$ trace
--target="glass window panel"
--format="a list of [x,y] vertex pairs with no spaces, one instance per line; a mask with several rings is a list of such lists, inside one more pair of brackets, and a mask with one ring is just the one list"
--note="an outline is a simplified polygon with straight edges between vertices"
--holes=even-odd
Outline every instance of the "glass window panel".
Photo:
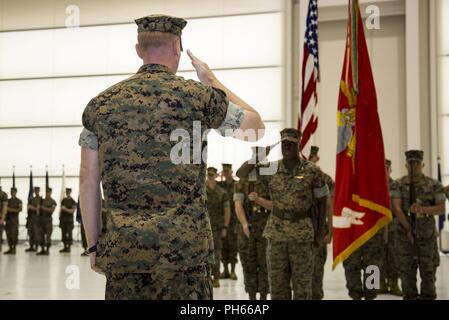
[[[110,86],[130,76],[125,76],[113,76],[26,80],[0,81],[0,127],[59,125],[80,125],[82,113],[88,101]],[[218,71],[217,76],[230,88],[260,111],[264,120],[282,120],[282,68],[263,68],[261,69],[245,69]],[[180,73],[180,75],[197,80],[195,73]]]
[[[261,113],[262,117],[265,121],[281,120],[283,117],[283,96],[282,92],[283,84],[283,68],[258,68],[256,69],[246,69],[217,71],[215,72],[218,79],[231,90],[248,103],[256,108]],[[195,72],[188,72],[186,73],[180,73],[180,75],[188,79],[198,80]]]
[[129,76],[106,76],[104,77],[64,78],[50,79],[28,80],[0,81],[0,127],[22,126],[69,125],[81,125],[81,115],[88,102],[99,93],[115,83],[127,78]]
[[[205,61],[213,68],[245,67],[249,66],[282,65],[282,21],[280,13],[252,15],[217,18],[198,19],[189,21],[183,33],[183,45],[185,49],[189,49],[201,59]],[[180,65],[181,70],[192,69],[190,60],[186,54],[182,54]]]
[[[83,27],[75,29],[61,29],[8,32],[0,33],[0,78],[52,77],[57,76],[101,74],[132,73],[136,71],[140,62],[135,52],[136,34],[136,26],[132,24],[89,27]],[[269,65],[280,65],[282,60],[281,35],[282,21],[280,13],[210,18],[204,19],[191,19],[184,32],[183,41],[185,48],[190,48],[213,68],[224,68]],[[187,55],[183,54],[180,69],[188,70],[192,68]]]
[[57,175],[61,174],[63,164],[67,175],[79,175],[80,151],[78,144],[79,133],[81,132],[81,128],[61,128],[39,129],[0,129],[0,150],[8,156],[4,156],[0,162],[0,176],[11,176],[12,166],[16,165],[16,175],[28,175],[31,164],[35,173],[45,172],[45,166],[48,165],[50,175],[54,174]]

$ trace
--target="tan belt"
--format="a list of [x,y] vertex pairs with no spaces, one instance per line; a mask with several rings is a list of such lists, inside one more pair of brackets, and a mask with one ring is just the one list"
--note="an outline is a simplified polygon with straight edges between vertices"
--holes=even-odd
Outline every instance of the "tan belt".
[[275,216],[281,219],[282,220],[286,220],[292,222],[297,222],[301,220],[303,220],[310,217],[310,215],[309,211],[304,211],[284,210],[280,210],[274,209],[272,213]]

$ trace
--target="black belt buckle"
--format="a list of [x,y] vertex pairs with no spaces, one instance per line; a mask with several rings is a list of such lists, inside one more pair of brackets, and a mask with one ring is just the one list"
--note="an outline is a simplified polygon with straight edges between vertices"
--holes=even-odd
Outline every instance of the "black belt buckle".
[[292,222],[298,222],[299,220],[299,215],[294,212],[288,211],[283,213],[283,219]]

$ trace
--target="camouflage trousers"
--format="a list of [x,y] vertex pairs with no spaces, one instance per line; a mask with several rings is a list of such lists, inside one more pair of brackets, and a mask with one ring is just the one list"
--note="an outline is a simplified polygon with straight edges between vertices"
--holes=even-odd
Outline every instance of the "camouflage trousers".
[[[405,300],[421,299],[424,300],[432,300],[437,298],[435,283],[436,281],[436,271],[439,264],[439,256],[436,235],[429,238],[421,238],[417,237],[415,240],[415,245],[412,245],[407,238],[403,228],[399,228],[397,241],[398,261],[400,273],[400,277]],[[420,294],[418,294],[417,283],[417,274],[418,268],[421,280],[421,287]]]
[[36,214],[29,213],[27,217],[27,221],[26,225],[29,239],[29,242],[30,246],[37,246],[39,243],[39,233],[38,222],[38,218]]
[[212,268],[212,274],[219,277],[220,273],[221,253],[222,249],[222,245],[221,230],[213,230],[213,234],[214,252],[214,260],[215,262]]
[[6,220],[5,228],[7,239],[8,244],[10,247],[15,246],[18,244],[19,223],[18,215],[7,215]]
[[0,247],[3,243],[3,237],[4,225],[2,224],[0,224]]
[[211,278],[205,267],[201,267],[192,268],[192,271],[157,275],[149,273],[119,274],[106,273],[106,282],[105,299],[108,300],[213,300],[213,291]]
[[[397,230],[400,225],[396,218],[388,226],[388,239],[387,243],[383,242],[382,251],[382,257],[380,266],[381,276],[381,283],[385,283],[389,279],[396,281],[399,277],[399,266],[397,262]],[[383,232],[384,230],[378,231]]]
[[293,300],[310,300],[312,296],[313,257],[313,246],[312,242],[303,243],[296,241],[273,241],[268,238],[267,249],[267,262],[270,291],[272,300],[291,300],[293,291]]
[[60,220],[60,225],[62,236],[62,241],[65,247],[66,246],[71,246],[72,244],[72,234],[74,226],[74,221],[73,216],[69,217],[61,217]]
[[235,225],[234,227],[230,227],[226,238],[222,240],[222,246],[221,257],[223,264],[227,265],[227,264],[231,263],[232,264],[237,264],[238,238]]
[[366,272],[368,266],[375,266],[379,267],[381,261],[383,234],[382,232],[378,232],[375,236],[358,249],[348,258],[342,263],[345,271],[346,285],[350,297],[355,300],[360,300],[364,298],[367,300],[372,300],[376,298],[378,294],[378,289],[370,289],[365,286],[368,274]]
[[322,247],[313,247],[314,259],[314,270],[313,274],[312,295],[312,300],[322,300],[324,297],[323,283],[324,273],[324,268],[327,258],[327,245],[324,243]]
[[245,291],[250,294],[260,293],[265,296],[269,291],[266,255],[267,240],[260,234],[255,234],[251,233],[249,238],[246,237],[243,232],[241,226],[238,235],[238,247],[240,258],[242,263],[244,279]]
[[38,222],[39,236],[39,244],[43,247],[50,247],[51,245],[51,236],[53,229],[52,221],[52,217],[50,216],[39,216]]

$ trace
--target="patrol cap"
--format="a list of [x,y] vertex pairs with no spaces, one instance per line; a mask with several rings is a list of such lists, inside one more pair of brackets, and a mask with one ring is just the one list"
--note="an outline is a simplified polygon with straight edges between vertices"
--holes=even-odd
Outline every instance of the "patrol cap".
[[65,189],[67,192],[71,192],[73,190],[70,188],[66,188]]
[[222,165],[223,171],[230,170],[232,170],[232,164],[224,163]]
[[[164,32],[173,34],[177,36],[181,39],[182,31],[186,25],[187,21],[181,18],[174,17],[166,15],[155,14],[136,19],[135,22],[138,27],[138,33],[143,32]],[[182,41],[181,43],[181,51],[182,49]]]
[[47,187],[46,192],[52,192],[52,188],[48,188]]
[[392,163],[392,161],[388,159],[387,160],[386,158],[385,163],[388,167],[391,167]]
[[319,147],[315,146],[312,146],[311,149],[310,153],[310,157],[314,156],[318,156],[319,151]]
[[9,190],[12,192],[17,192],[17,188],[15,187],[13,187]]
[[34,189],[34,191],[40,191],[40,187],[39,186],[35,186]]
[[289,141],[293,142],[298,143],[300,142],[301,134],[302,133],[298,130],[293,128],[288,128],[283,130],[282,130],[280,134],[281,134],[281,141]]
[[207,171],[208,175],[217,174],[218,170],[217,169],[213,167],[209,167],[208,169],[207,167]]
[[410,150],[406,152],[405,153],[407,162],[414,161],[423,162],[424,152],[420,150]]

